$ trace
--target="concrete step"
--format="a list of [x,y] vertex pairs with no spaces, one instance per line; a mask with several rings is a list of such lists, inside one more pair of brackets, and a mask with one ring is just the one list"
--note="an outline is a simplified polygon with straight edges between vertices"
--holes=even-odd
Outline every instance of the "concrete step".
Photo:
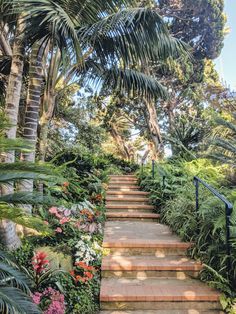
[[125,184],[121,185],[114,184],[110,184],[108,187],[108,190],[109,192],[114,191],[124,192],[125,191],[139,191],[139,189],[138,185],[129,185]]
[[114,176],[109,176],[109,179],[112,180],[137,180],[137,176],[131,175],[122,175],[124,176],[120,175],[112,175]]
[[151,211],[155,209],[156,208],[152,205],[138,204],[131,204],[127,205],[121,204],[114,204],[116,205],[110,204],[106,204],[106,209],[116,209],[114,210],[122,209],[126,210],[131,209],[136,210],[140,210],[144,209],[149,210]]
[[186,310],[140,310],[126,311],[124,310],[100,311],[100,314],[224,314],[224,311],[214,310],[205,311],[192,309],[188,309]]
[[127,197],[132,197],[149,196],[150,193],[149,192],[139,191],[114,191],[108,190],[106,194],[106,195],[110,197],[111,196],[125,197],[129,198]]
[[186,257],[180,256],[166,256],[162,258],[159,258],[155,256],[121,256],[123,255],[118,256],[114,255],[115,256],[107,256],[103,258],[102,265],[102,278],[115,277],[137,278],[160,277],[173,278],[177,278],[181,280],[191,276],[192,277],[198,277],[200,269],[202,271],[202,264],[196,261],[191,260]]
[[127,203],[148,203],[149,201],[150,200],[146,197],[134,196],[131,197],[123,196],[118,195],[120,196],[115,195],[117,196],[107,196],[106,198],[106,202],[119,202],[124,203],[128,205],[130,205]]
[[143,221],[141,220],[148,221],[158,221],[156,220],[160,218],[160,216],[159,214],[151,213],[143,213],[139,211],[132,212],[128,212],[117,211],[113,212],[107,212],[106,215],[107,219],[110,220],[121,221],[123,220],[128,221],[126,220],[133,221]]
[[140,279],[120,278],[103,278],[101,282],[101,290],[100,294],[101,308],[103,310],[114,310],[118,309],[129,310],[185,310],[192,309],[204,311],[215,310],[221,310],[220,299],[220,293],[197,280],[191,279],[177,280],[179,279],[155,278]]
[[107,221],[105,224],[105,230],[104,234],[103,247],[109,249],[111,253],[115,254],[134,255],[154,255],[158,257],[162,257],[168,255],[185,255],[188,248],[192,247],[190,243],[181,242],[179,238],[170,231],[169,227],[168,227],[156,222],[140,221]]
[[131,178],[137,178],[137,176],[133,174],[128,174],[130,175],[109,175],[109,178],[124,178],[122,177]]

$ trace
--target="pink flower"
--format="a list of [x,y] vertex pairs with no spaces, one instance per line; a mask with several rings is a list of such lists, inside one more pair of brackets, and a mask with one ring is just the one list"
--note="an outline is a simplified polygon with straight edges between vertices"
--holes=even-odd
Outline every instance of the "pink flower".
[[69,216],[71,215],[71,210],[67,209],[64,211],[64,216],[68,217]]
[[33,294],[32,297],[34,303],[38,305],[39,304],[40,304],[42,294],[38,292],[37,292]]
[[62,217],[64,218],[60,219],[59,223],[60,221],[60,224],[64,224],[70,221],[70,219],[66,217]]
[[61,214],[57,213],[54,215],[59,219],[61,219],[63,216]]
[[54,230],[58,233],[62,233],[64,231],[59,227],[58,227]]
[[51,207],[49,210],[50,213],[53,214],[57,214],[58,212],[57,207]]
[[44,223],[45,225],[49,225],[49,222],[45,220]]

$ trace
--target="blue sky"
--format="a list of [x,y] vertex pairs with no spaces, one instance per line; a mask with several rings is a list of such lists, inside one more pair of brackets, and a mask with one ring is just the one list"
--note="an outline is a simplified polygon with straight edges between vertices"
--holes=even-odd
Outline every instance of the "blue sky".
[[230,34],[225,38],[224,47],[222,51],[221,56],[215,61],[217,70],[218,71],[223,82],[224,82],[228,85],[230,85],[231,89],[236,90],[236,0],[225,0],[225,11],[227,15],[228,19],[227,25],[230,27]]

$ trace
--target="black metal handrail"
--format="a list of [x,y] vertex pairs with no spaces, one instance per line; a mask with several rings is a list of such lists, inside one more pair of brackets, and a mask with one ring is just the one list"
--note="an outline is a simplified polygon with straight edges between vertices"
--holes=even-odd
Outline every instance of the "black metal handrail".
[[230,223],[231,216],[233,209],[233,205],[227,199],[211,186],[199,178],[200,177],[195,176],[194,179],[195,191],[196,209],[197,213],[199,209],[199,183],[203,185],[206,188],[215,196],[222,201],[225,205],[226,225],[226,246],[227,262],[227,266],[228,276],[230,272],[232,264],[231,261],[231,248],[230,237],[231,239],[230,229],[231,221]]

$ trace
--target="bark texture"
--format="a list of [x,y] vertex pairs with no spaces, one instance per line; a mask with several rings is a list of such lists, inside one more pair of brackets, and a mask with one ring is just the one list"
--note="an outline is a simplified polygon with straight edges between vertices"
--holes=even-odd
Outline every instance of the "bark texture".
[[[20,98],[22,85],[22,81],[24,61],[23,29],[24,26],[22,20],[19,18],[17,22],[15,37],[12,54],[12,60],[11,69],[9,77],[6,95],[6,110],[5,108],[6,115],[9,121],[12,126],[6,131],[6,137],[10,139],[16,139],[17,123],[18,115]],[[21,243],[19,238],[16,232],[16,227],[14,223],[10,221],[5,220],[0,222],[0,234],[2,243],[10,249],[19,247]],[[13,163],[15,160],[15,151],[10,151],[6,153],[4,162]],[[9,184],[6,188],[6,186],[2,187],[2,194],[12,194],[14,191],[14,186]]]
[[155,150],[155,155],[157,155],[152,157],[157,158],[158,156],[162,156],[163,154],[164,147],[160,129],[158,122],[157,114],[156,110],[155,105],[154,103],[150,101],[144,100],[145,107],[144,110],[144,115],[148,128],[151,140],[152,140]]
[[[30,61],[29,76],[29,84],[27,93],[27,97],[23,129],[23,137],[27,140],[32,144],[32,152],[22,153],[21,156],[21,161],[26,162],[35,162],[36,149],[37,137],[37,133],[39,118],[39,114],[41,99],[41,95],[43,79],[42,64],[43,48],[38,41],[32,48]],[[22,192],[26,192],[33,193],[33,180],[22,180],[19,185],[19,190]],[[25,204],[23,207],[28,214],[32,214],[32,206]]]
[[115,141],[117,146],[120,153],[124,159],[129,160],[131,159],[130,150],[129,148],[122,137],[117,130],[114,124],[111,124],[110,127],[110,133],[113,138]]

